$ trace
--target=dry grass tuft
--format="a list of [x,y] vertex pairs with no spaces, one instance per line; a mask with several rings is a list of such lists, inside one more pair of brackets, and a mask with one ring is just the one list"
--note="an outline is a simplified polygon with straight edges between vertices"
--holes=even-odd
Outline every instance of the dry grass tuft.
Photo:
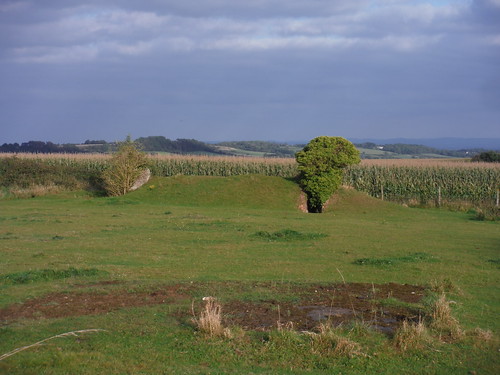
[[346,356],[350,358],[357,356],[365,356],[361,351],[361,346],[347,337],[343,335],[339,328],[335,328],[328,322],[326,323],[321,323],[318,328],[319,333],[311,333],[311,336],[313,352],[332,354],[338,356]]
[[426,327],[422,321],[420,321],[417,323],[410,323],[406,320],[404,320],[402,325],[396,332],[394,336],[394,344],[399,348],[404,351],[411,350],[417,350],[425,348],[431,341],[432,339]]
[[13,355],[25,350],[38,346],[43,345],[44,343],[57,338],[61,338],[71,336],[76,337],[80,334],[85,333],[89,333],[102,332],[107,330],[99,329],[88,329],[82,330],[72,331],[60,334],[50,337],[29,345],[15,349],[11,351],[0,356],[0,361]]
[[27,188],[13,187],[9,189],[9,194],[16,198],[30,198],[47,195],[60,193],[63,189],[63,188],[54,184],[49,184],[47,185],[33,185]]
[[456,339],[462,338],[464,334],[463,330],[460,327],[458,320],[452,316],[452,314],[450,306],[450,302],[446,300],[446,296],[443,292],[435,302],[433,306],[431,315],[432,321],[430,325],[431,328],[437,331],[441,334],[448,334],[451,338]]
[[222,307],[215,297],[204,297],[205,306],[201,312],[199,318],[193,318],[194,322],[200,331],[212,337],[221,337],[232,338],[233,335],[230,329],[223,327],[222,320]]
[[491,330],[484,330],[478,327],[477,326],[472,332],[475,337],[484,342],[490,342],[494,340],[494,336]]
[[491,330],[484,330],[478,327],[477,326],[474,330],[467,332],[467,335],[472,338],[473,342],[475,346],[482,347],[487,346],[492,344],[494,345],[498,345],[499,340],[498,339],[493,333]]

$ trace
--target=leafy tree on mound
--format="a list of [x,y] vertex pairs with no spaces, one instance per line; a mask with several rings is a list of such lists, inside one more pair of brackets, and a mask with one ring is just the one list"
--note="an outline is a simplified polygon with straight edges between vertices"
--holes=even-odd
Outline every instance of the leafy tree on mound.
[[320,136],[312,140],[300,151],[295,154],[300,174],[299,178],[299,182],[308,199],[308,212],[321,213],[325,203],[338,188],[342,182],[344,169],[351,164],[356,164],[360,162],[360,156],[359,152],[351,142],[341,137],[336,137]]
[[119,144],[118,150],[111,159],[109,168],[104,171],[102,176],[107,194],[111,196],[118,196],[123,195],[130,191],[135,181],[139,178],[146,168],[147,164],[147,158],[145,154],[139,150],[138,146],[127,137],[126,141]]

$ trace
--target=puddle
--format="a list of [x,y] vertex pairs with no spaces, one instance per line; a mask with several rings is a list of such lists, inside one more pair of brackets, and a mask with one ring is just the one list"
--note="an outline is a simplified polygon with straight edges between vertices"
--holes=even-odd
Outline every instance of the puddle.
[[317,322],[324,321],[322,320],[327,320],[330,318],[338,318],[348,316],[356,315],[356,312],[351,309],[344,308],[340,307],[334,307],[312,306],[303,306],[299,308],[306,311],[307,317]]
[[315,322],[320,323],[328,321],[335,325],[340,325],[347,322],[351,322],[358,318],[365,322],[369,327],[385,334],[392,335],[400,322],[396,317],[392,317],[389,312],[380,312],[381,316],[372,318],[371,320],[365,321],[366,313],[364,315],[362,312],[351,309],[340,307],[310,306],[302,306],[298,308],[303,310],[308,318]]

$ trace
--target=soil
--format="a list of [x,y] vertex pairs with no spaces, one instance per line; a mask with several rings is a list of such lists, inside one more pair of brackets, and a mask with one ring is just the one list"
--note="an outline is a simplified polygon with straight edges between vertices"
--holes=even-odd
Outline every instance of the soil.
[[[349,284],[294,284],[283,286],[275,286],[260,284],[243,286],[247,291],[257,287],[261,292],[265,286],[269,292],[262,295],[273,295],[276,299],[249,300],[231,299],[221,301],[225,325],[230,326],[236,325],[248,330],[269,330],[275,328],[280,324],[292,324],[295,330],[314,330],[321,321],[328,320],[335,325],[346,324],[354,320],[362,321],[381,331],[390,335],[403,320],[417,321],[422,313],[416,308],[409,308],[400,303],[388,305],[379,302],[389,297],[407,304],[418,304],[426,292],[422,286],[395,284],[375,284],[351,283]],[[119,281],[107,281],[95,284],[73,284],[74,290],[63,293],[52,293],[0,309],[0,323],[7,324],[20,319],[58,318],[83,315],[102,314],[123,308],[180,303],[186,306],[185,311],[175,313],[177,318],[184,320],[192,318],[191,303],[194,299],[194,312],[199,312],[203,306],[202,298],[194,297],[211,290],[220,289],[221,283],[214,287],[196,283],[171,285],[160,287],[152,291],[130,291],[122,289]],[[96,288],[93,291],[78,290],[82,288]],[[105,290],[111,286],[114,290]]]

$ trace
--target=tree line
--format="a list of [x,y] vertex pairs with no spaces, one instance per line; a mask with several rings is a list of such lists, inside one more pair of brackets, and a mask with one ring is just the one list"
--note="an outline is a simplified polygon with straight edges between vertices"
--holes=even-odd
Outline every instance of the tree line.
[[4,144],[0,146],[0,152],[9,153],[79,153],[83,151],[73,144],[57,144],[50,142],[34,141],[31,141],[19,144],[17,143]]

